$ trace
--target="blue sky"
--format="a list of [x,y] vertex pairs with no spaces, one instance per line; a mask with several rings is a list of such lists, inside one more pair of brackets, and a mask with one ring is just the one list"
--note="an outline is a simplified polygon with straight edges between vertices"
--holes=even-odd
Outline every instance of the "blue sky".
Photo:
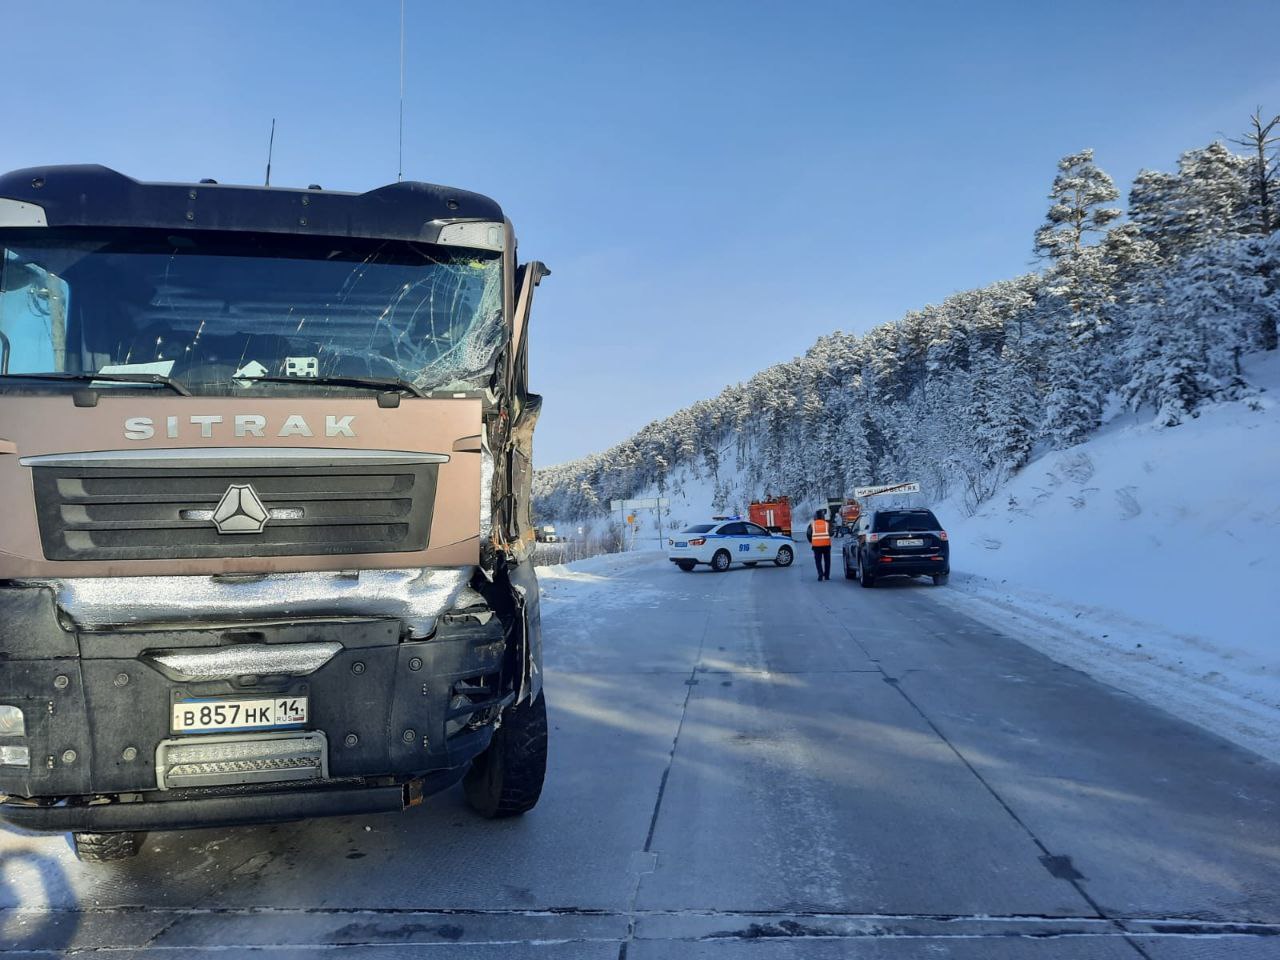
[[[1273,55],[1280,5],[1273,2],[878,3],[435,3],[407,0],[406,177],[471,188],[499,199],[516,224],[523,254],[552,266],[535,311],[532,380],[547,399],[536,454],[543,466],[603,448],[652,420],[796,353],[835,328],[858,331],[961,289],[1016,275],[1031,264],[1031,241],[1058,156],[1090,145],[1123,190],[1140,167],[1172,168],[1180,151],[1241,130],[1257,104],[1280,113],[1280,74]],[[364,190],[396,179],[400,9],[398,0],[316,2],[221,0],[217,3],[46,0],[4,17],[9,38],[30,29],[29,40],[5,45],[6,106],[0,170],[51,162],[100,162],[142,179],[261,182],[271,117],[278,118],[273,183]]]

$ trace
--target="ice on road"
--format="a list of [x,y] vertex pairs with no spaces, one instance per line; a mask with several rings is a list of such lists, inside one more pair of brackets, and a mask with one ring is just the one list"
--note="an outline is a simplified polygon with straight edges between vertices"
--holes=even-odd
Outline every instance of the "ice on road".
[[523,819],[491,823],[473,817],[455,790],[403,814],[152,836],[138,860],[110,865],[79,865],[63,839],[0,833],[0,952],[41,957],[83,950],[108,956],[243,956],[639,958],[1105,958],[1275,957],[1280,936],[1280,766],[1070,668],[948,603],[926,582],[887,582],[871,591],[840,579],[817,583],[808,565],[681,573],[658,554],[599,558],[541,571],[552,760],[542,803]]

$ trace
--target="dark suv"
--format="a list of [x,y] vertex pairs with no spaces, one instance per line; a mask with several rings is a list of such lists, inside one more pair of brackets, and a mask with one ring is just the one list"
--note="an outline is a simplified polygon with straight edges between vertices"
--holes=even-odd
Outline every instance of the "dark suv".
[[847,538],[841,548],[846,579],[861,579],[862,586],[870,588],[881,577],[930,575],[935,585],[946,584],[950,573],[948,536],[931,510],[924,509],[887,509],[873,512],[855,538]]

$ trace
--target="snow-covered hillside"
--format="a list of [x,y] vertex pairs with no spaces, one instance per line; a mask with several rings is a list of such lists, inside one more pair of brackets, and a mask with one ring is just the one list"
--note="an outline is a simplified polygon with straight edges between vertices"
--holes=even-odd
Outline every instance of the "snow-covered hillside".
[[[1280,524],[1280,358],[1273,354],[1247,368],[1250,381],[1268,389],[1254,400],[1215,404],[1175,428],[1162,428],[1123,414],[1086,444],[1047,455],[1026,466],[970,519],[948,519],[956,571],[947,599],[967,606],[973,614],[1007,623],[1020,636],[1036,639],[1059,659],[1134,692],[1272,756],[1280,755],[1276,734],[1280,727],[1280,557],[1274,546]],[[955,504],[942,504],[940,513],[956,518]]]
[[769,366],[749,379],[651,424],[606,450],[537,471],[533,486],[535,513],[541,518],[601,517],[612,500],[634,498],[646,487],[673,486],[680,467],[691,477],[709,478],[727,503],[726,485],[817,500],[831,493],[912,473],[934,500],[962,492],[970,508],[983,503],[1040,448],[1068,449],[1091,439],[1105,423],[1108,405],[1152,409],[1166,426],[1193,418],[1203,405],[1246,397],[1253,388],[1240,368],[1240,358],[1277,349],[1280,308],[1280,213],[1270,199],[1280,188],[1262,190],[1253,162],[1217,143],[1181,155],[1176,173],[1143,171],[1130,189],[1129,220],[1117,223],[1119,191],[1086,150],[1061,160],[1045,222],[1034,237],[1044,270],[960,293],[857,335],[839,331],[820,338],[803,356]]

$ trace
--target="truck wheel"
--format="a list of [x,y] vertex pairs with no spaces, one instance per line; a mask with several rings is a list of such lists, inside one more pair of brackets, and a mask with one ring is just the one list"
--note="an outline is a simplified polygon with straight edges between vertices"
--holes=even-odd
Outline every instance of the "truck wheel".
[[792,564],[794,557],[793,551],[788,547],[784,546],[779,549],[777,556],[775,560],[775,564],[780,567],[788,567]]
[[488,748],[475,758],[463,781],[464,793],[469,806],[483,817],[494,819],[516,816],[531,810],[538,802],[544,781],[547,755],[548,729],[544,694],[540,692],[536,698],[527,704],[510,707],[503,715],[503,720]]
[[73,834],[73,845],[76,856],[81,862],[107,862],[128,859],[137,855],[147,834],[140,832],[110,833],[96,833],[78,832]]
[[727,551],[721,550],[714,555],[711,564],[712,568],[717,572],[724,572],[728,570],[731,564],[731,557]]
[[854,574],[849,566],[847,556],[842,553],[843,563],[843,570],[845,579],[854,579]]
[[677,567],[681,570],[686,572],[693,571],[696,562],[688,560],[677,561]]
[[946,573],[942,574],[936,574],[932,576],[932,581],[935,586],[947,585],[949,578],[949,574]]

